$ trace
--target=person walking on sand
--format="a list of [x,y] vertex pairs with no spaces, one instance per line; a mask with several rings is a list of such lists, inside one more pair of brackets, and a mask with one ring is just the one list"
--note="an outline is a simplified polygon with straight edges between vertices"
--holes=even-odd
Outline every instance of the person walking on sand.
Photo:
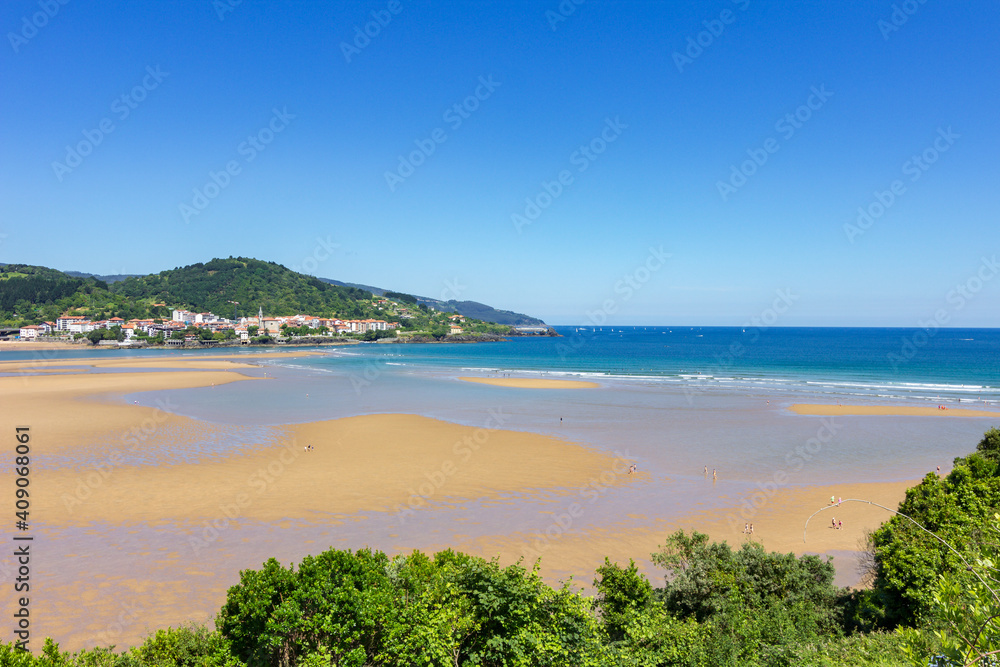
[[840,506],[842,502],[842,497],[838,497],[837,506]]
[[717,479],[717,470],[713,468],[713,481],[714,483]]
[[754,531],[753,525],[752,522],[749,526],[749,534],[752,535]]
[[835,496],[831,495],[830,502],[829,504],[832,505],[835,503]]
[[837,520],[834,518],[832,518],[832,526],[835,530],[837,526]]
[[837,528],[842,530],[843,524],[841,520],[838,520],[838,523]]

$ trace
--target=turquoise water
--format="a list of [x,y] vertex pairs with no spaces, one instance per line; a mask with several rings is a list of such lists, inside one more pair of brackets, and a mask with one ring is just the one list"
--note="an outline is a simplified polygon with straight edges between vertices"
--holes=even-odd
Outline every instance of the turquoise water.
[[391,350],[354,349],[347,352],[420,367],[485,371],[501,369],[670,382],[683,386],[762,390],[771,389],[898,399],[967,401],[1000,400],[1000,331],[993,329],[940,329],[932,335],[921,329],[787,328],[765,330],[728,327],[661,327],[589,328],[557,327],[563,338],[532,338],[487,345],[459,345],[391,346]]
[[[937,329],[811,328],[669,327],[555,327],[562,337],[517,338],[504,343],[407,345],[393,344],[367,344],[338,348],[321,348],[327,357],[295,360],[296,367],[321,369],[349,367],[354,359],[363,370],[376,363],[384,374],[396,367],[426,371],[517,372],[523,374],[594,375],[609,379],[656,381],[685,386],[752,391],[773,390],[906,400],[936,400],[973,403],[1000,400],[1000,329]],[[22,359],[28,354],[41,359],[128,357],[197,356],[203,354],[254,354],[247,349],[204,350],[200,351],[86,350],[0,353],[0,359]]]

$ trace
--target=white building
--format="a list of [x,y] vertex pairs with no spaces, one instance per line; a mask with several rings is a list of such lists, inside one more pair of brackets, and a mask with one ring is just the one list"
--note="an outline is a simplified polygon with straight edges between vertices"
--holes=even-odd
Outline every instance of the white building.
[[82,316],[66,316],[64,315],[56,319],[57,331],[70,331],[70,324],[82,322],[86,319]]

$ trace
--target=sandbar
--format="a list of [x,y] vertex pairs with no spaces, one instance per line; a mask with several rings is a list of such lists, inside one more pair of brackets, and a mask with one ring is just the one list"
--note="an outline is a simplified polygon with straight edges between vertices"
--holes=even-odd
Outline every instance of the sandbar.
[[[81,525],[95,520],[116,523],[151,522],[160,519],[200,521],[224,516],[227,507],[239,506],[239,517],[269,522],[291,519],[324,520],[363,510],[405,512],[439,504],[581,487],[607,470],[626,470],[630,462],[616,461],[614,457],[559,439],[531,433],[465,426],[414,415],[389,414],[359,416],[277,428],[278,442],[251,444],[249,452],[191,463],[114,467],[102,481],[89,483],[90,472],[57,468],[37,478],[34,508],[58,525]],[[211,431],[213,425],[171,415],[160,429],[141,442],[147,456],[155,458],[157,447],[176,446],[177,432],[188,434]]]
[[1000,411],[995,411],[947,407],[945,410],[938,407],[854,405],[810,404],[793,404],[788,409],[793,412],[802,415],[825,416],[941,416],[964,417],[989,417],[1000,418]]
[[[13,433],[15,426],[30,426],[34,456],[79,455],[82,447],[90,460],[100,460],[103,472],[66,466],[49,468],[34,480],[33,509],[56,525],[79,525],[90,521],[127,522],[215,518],[234,502],[241,505],[240,517],[267,521],[291,518],[316,518],[365,510],[397,511],[437,503],[579,487],[608,470],[625,471],[631,462],[619,461],[612,455],[550,436],[503,429],[503,413],[483,416],[483,427],[476,428],[408,414],[376,414],[269,428],[270,437],[257,433],[260,442],[242,442],[230,452],[183,463],[185,450],[196,452],[199,440],[223,438],[228,427],[172,414],[168,403],[159,408],[125,404],[121,397],[128,393],[223,385],[235,381],[265,381],[230,370],[191,370],[182,373],[158,371],[0,377],[0,401],[4,406],[0,428]],[[0,489],[13,494],[13,476],[4,476]],[[206,361],[177,359],[178,367],[197,367]],[[0,452],[0,462],[10,458]]]
[[593,382],[572,380],[559,380],[528,378],[495,378],[473,377],[458,377],[459,380],[476,383],[518,388],[567,389],[599,388],[601,385]]
[[55,359],[0,360],[0,373],[28,373],[41,372],[54,367],[68,367],[65,372],[85,373],[96,368],[126,368],[135,369],[146,368],[180,370],[204,370],[208,369],[227,370],[253,366],[255,361],[269,359],[284,359],[318,355],[319,351],[299,351],[287,352],[269,352],[220,355],[187,355],[171,357],[169,352],[164,352],[162,357],[95,358],[92,354],[82,357]]

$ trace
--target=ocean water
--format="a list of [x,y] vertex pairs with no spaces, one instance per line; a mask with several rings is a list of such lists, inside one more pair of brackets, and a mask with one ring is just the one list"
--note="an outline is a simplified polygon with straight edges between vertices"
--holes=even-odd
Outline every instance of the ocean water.
[[[504,343],[404,345],[385,343],[322,349],[325,357],[296,360],[292,366],[315,369],[346,368],[352,359],[370,370],[372,363],[380,366],[379,375],[392,371],[391,366],[427,371],[516,372],[521,375],[544,374],[669,383],[699,392],[712,388],[737,391],[791,391],[817,395],[871,397],[880,399],[977,403],[1000,400],[1000,329],[948,329],[848,328],[632,327],[555,327],[562,337],[516,338]],[[162,351],[138,350],[85,350],[0,353],[0,359],[52,359],[126,357],[196,357],[203,354],[255,354],[246,349]]]
[[556,327],[562,338],[516,339],[506,344],[393,346],[388,350],[353,349],[344,353],[381,358],[387,363],[488,372],[498,370],[666,382],[703,390],[710,387],[738,391],[793,391],[819,395],[873,397],[881,399],[978,403],[1000,399],[1000,329],[942,329],[930,335],[923,329],[824,328],[776,328],[768,330],[727,327]]

